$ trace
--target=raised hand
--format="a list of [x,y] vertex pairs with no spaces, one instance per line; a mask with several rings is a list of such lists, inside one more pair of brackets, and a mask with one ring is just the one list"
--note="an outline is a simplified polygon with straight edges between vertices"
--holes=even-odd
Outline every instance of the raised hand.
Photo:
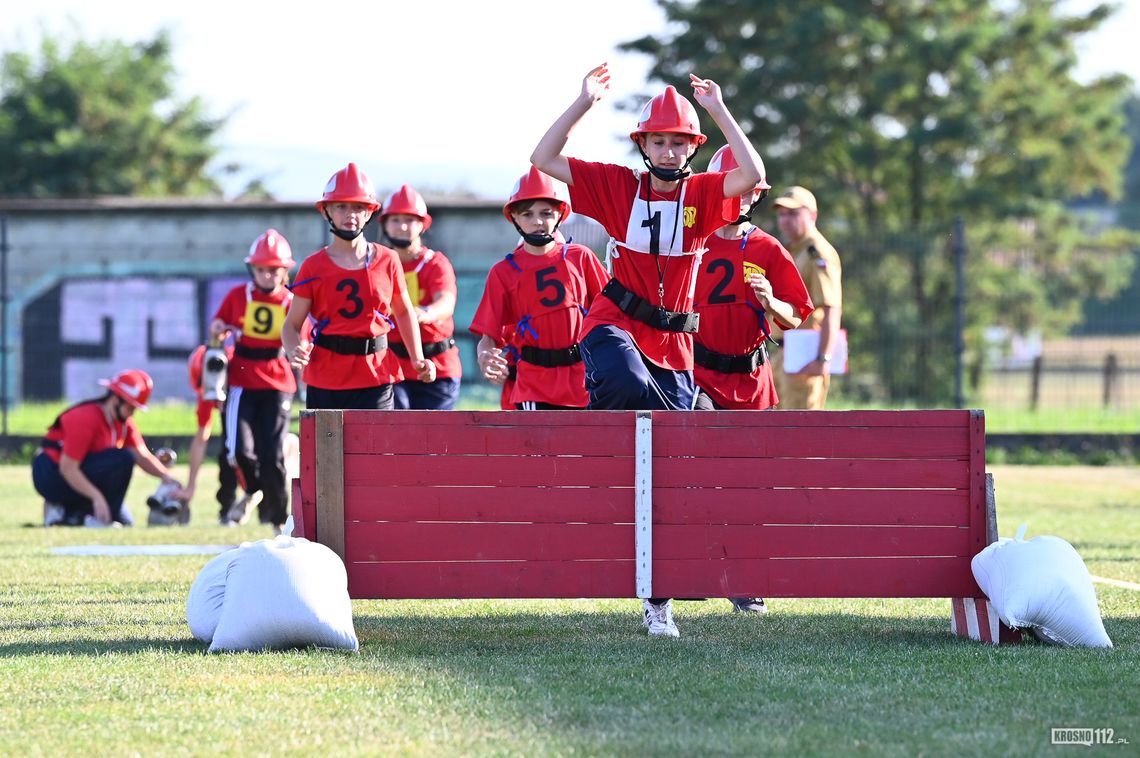
[[609,85],[610,77],[608,68],[608,64],[604,62],[590,71],[583,80],[582,85],[582,94],[595,102],[602,99],[609,89]]
[[691,73],[690,76],[694,99],[703,107],[710,112],[713,108],[720,107],[724,105],[720,86],[711,79],[703,79]]

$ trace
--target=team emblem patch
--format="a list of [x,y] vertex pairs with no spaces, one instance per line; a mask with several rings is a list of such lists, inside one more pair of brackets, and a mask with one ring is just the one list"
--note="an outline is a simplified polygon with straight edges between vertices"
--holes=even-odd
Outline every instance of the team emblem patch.
[[766,275],[766,271],[763,267],[751,262],[745,261],[743,264],[743,278],[746,284],[748,282],[752,274]]
[[691,228],[694,226],[696,218],[696,206],[685,206],[683,210],[683,223],[685,228]]

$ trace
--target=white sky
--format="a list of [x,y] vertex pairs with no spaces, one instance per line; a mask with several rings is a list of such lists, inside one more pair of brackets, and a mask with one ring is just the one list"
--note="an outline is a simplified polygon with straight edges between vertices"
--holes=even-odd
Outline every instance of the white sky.
[[[224,146],[223,160],[244,164],[249,170],[226,183],[231,194],[259,174],[280,200],[313,200],[331,174],[350,160],[360,163],[382,192],[406,182],[427,189],[465,188],[493,198],[505,196],[516,178],[527,169],[529,153],[545,129],[577,94],[582,76],[596,63],[608,60],[613,71],[612,96],[589,113],[571,137],[569,152],[593,160],[629,162],[627,134],[636,115],[614,107],[627,96],[659,87],[645,83],[650,61],[643,56],[615,54],[616,43],[665,30],[664,15],[652,0],[575,0],[551,4],[510,0],[440,0],[285,4],[260,0],[208,0],[175,4],[122,0],[3,0],[0,50],[37,48],[42,28],[57,34],[75,28],[84,39],[142,40],[163,26],[172,29],[179,96],[202,96],[212,116],[232,114],[219,142]],[[1129,30],[1140,29],[1140,0],[1125,0],[1115,19],[1081,45],[1081,79],[1120,69],[1140,83],[1140,56],[1135,55]],[[1070,8],[1086,8],[1093,0],[1070,0]]]

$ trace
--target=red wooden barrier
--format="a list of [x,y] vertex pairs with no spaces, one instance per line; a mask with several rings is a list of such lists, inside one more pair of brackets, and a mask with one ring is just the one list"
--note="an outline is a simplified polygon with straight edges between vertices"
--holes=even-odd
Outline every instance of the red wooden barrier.
[[[315,411],[301,414],[301,475],[294,499],[295,534],[321,541],[345,558],[353,598],[637,597],[649,589],[657,597],[982,597],[970,571],[970,558],[996,537],[996,520],[984,470],[984,419],[980,411],[652,412],[576,412]],[[638,476],[641,480],[642,524],[637,524]]]

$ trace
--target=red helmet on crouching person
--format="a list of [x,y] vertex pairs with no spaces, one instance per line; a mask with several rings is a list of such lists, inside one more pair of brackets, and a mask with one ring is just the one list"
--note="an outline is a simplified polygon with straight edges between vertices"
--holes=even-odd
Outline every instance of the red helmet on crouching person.
[[292,256],[291,246],[282,234],[271,228],[261,235],[252,244],[249,252],[244,262],[250,266],[260,266],[270,268],[280,268],[291,269],[297,265]]
[[[526,242],[539,247],[543,247],[556,239],[557,228],[571,212],[570,204],[554,179],[532,166],[527,173],[517,181],[507,202],[503,207],[503,214],[515,227]],[[519,202],[545,200],[558,208],[560,216],[552,234],[526,232],[520,228],[512,214],[512,208]]]
[[383,234],[386,240],[395,247],[403,249],[412,246],[413,238],[399,238],[391,236],[385,227],[384,223],[387,217],[394,215],[408,215],[418,218],[422,223],[421,235],[431,227],[432,218],[427,209],[426,203],[420,194],[409,185],[405,184],[397,192],[390,195],[385,201],[380,211],[379,217]]
[[367,175],[354,163],[349,163],[345,168],[335,173],[329,180],[325,187],[322,198],[314,204],[329,222],[331,232],[342,239],[350,241],[362,234],[365,224],[361,225],[360,229],[354,232],[340,230],[333,224],[327,209],[327,204],[339,202],[365,204],[371,214],[379,208],[374,187]]
[[650,133],[671,133],[689,135],[697,149],[707,141],[707,137],[701,132],[699,118],[693,105],[671,85],[666,87],[665,91],[652,99],[643,108],[636,128],[629,136],[636,144],[648,169],[662,181],[676,181],[688,175],[690,162],[696,153],[695,149],[680,169],[661,169],[654,166],[645,152],[643,145],[643,136]]
[[[739,164],[729,145],[724,145],[713,155],[708,167],[708,172],[728,172],[739,168]],[[766,180],[766,171],[762,159],[759,162],[761,177],[753,190],[760,193],[756,200],[750,203],[747,211],[743,211],[735,224],[740,224],[751,220],[752,211],[768,196],[771,186]]]
[[135,408],[145,411],[153,389],[153,382],[150,376],[144,371],[137,369],[129,369],[120,372],[109,380],[99,380],[99,384]]

